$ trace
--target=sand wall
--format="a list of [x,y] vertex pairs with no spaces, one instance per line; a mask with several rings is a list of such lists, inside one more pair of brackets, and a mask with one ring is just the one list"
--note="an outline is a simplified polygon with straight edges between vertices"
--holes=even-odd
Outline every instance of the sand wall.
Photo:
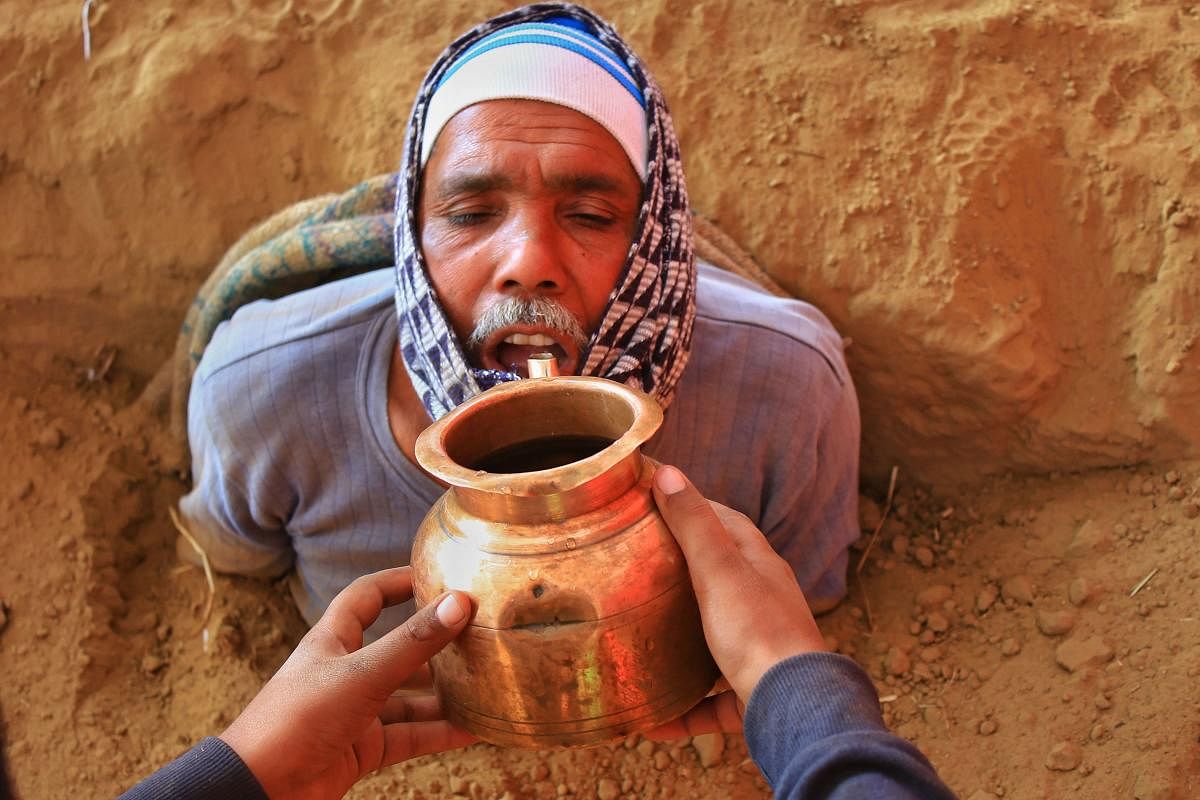
[[[876,479],[897,463],[911,476],[943,483],[1009,470],[1050,471],[1195,454],[1200,437],[1200,69],[1200,7],[1174,2],[676,2],[596,2],[652,64],[676,114],[695,208],[714,218],[790,290],[825,309],[847,337],[864,416],[864,468]],[[409,103],[422,72],[451,37],[505,4],[461,2],[356,2],[98,3],[92,17],[93,59],[82,60],[79,3],[25,1],[0,5],[0,178],[3,345],[9,353],[67,341],[81,364],[105,341],[120,350],[116,367],[146,381],[168,356],[181,312],[209,269],[242,231],[281,206],[395,167]]]

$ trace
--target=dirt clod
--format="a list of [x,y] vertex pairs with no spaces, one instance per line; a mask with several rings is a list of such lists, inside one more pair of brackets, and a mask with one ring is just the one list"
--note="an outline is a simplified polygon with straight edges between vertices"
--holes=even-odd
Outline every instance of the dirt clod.
[[885,667],[888,674],[899,677],[908,673],[911,668],[911,660],[907,653],[897,647],[893,647],[888,650],[885,660]]
[[1016,575],[1005,580],[1001,587],[1001,594],[1005,599],[1021,604],[1032,605],[1034,597],[1033,581],[1026,575]]
[[620,785],[617,781],[609,777],[605,777],[600,779],[597,786],[596,797],[600,800],[616,800],[620,795],[621,790]]
[[1082,751],[1080,747],[1072,742],[1062,741],[1054,745],[1047,755],[1044,763],[1047,769],[1055,771],[1070,771],[1076,769],[1082,761]]
[[1071,581],[1068,587],[1068,599],[1071,604],[1078,607],[1086,604],[1093,595],[1095,590],[1090,581],[1083,577],[1077,577]]
[[50,450],[56,450],[61,448],[66,440],[66,435],[58,424],[48,424],[39,431],[34,441],[39,447]]
[[721,733],[710,733],[692,737],[691,743],[696,752],[702,767],[708,769],[720,763],[725,749],[725,739]]
[[1101,638],[1095,636],[1084,639],[1074,638],[1064,641],[1056,648],[1055,657],[1057,664],[1069,672],[1074,672],[1086,666],[1099,666],[1111,661],[1114,656],[1113,650]]
[[1070,632],[1076,624],[1076,615],[1068,610],[1045,610],[1037,612],[1036,623],[1040,632],[1048,636],[1060,636]]
[[942,584],[938,584],[925,588],[916,596],[916,602],[920,607],[928,610],[939,607],[948,600],[952,599],[953,595],[953,591],[950,586]]
[[995,603],[999,595],[998,589],[994,585],[988,584],[979,591],[976,597],[975,604],[976,610],[981,614],[987,612]]

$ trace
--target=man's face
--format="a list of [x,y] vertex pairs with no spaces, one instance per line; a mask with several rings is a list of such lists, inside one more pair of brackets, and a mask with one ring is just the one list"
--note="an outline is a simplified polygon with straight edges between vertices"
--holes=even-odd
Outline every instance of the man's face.
[[[526,359],[535,352],[554,352],[564,375],[578,371],[581,344],[554,313],[565,311],[579,324],[575,336],[590,336],[600,322],[610,294],[626,260],[640,205],[642,186],[622,147],[603,127],[585,115],[555,104],[524,100],[496,100],[473,105],[458,113],[442,130],[424,170],[418,216],[422,250],[438,297],[459,339],[468,345],[468,356],[476,367],[524,372]],[[550,305],[533,303],[533,313],[498,314],[512,298],[550,301]]]

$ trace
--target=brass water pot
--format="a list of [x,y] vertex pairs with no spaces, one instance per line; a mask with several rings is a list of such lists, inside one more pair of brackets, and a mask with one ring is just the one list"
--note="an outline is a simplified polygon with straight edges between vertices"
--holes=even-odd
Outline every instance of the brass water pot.
[[609,380],[583,377],[547,377],[502,384],[469,400],[432,425],[417,439],[416,458],[425,469],[451,487],[434,505],[418,530],[412,557],[415,598],[421,607],[449,588],[466,591],[477,605],[467,630],[432,660],[434,681],[449,720],[483,739],[497,745],[538,748],[587,745],[618,739],[676,718],[704,697],[719,675],[707,648],[684,557],[652,500],[650,481],[654,466],[639,450],[661,425],[662,411],[651,397]]

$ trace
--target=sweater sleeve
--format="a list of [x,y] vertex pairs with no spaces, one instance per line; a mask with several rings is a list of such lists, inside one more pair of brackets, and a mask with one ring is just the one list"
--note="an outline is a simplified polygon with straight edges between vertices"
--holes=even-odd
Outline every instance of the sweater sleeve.
[[935,800],[955,797],[920,751],[909,742],[890,733],[884,725],[873,685],[863,671],[850,658],[830,653],[809,653],[784,660],[770,669],[755,688],[746,709],[744,726],[748,749],[779,798],[846,800],[853,798]]
[[268,800],[258,781],[236,753],[221,738],[207,737],[192,748],[120,796],[118,800],[240,800]]

